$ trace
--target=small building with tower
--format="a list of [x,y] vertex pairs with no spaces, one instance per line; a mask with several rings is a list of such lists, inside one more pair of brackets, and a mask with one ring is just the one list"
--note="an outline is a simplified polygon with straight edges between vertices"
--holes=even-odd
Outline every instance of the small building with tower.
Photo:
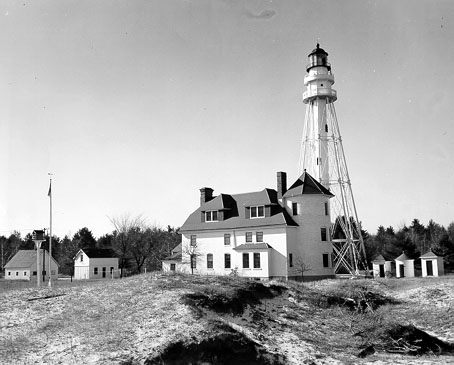
[[260,191],[238,194],[225,194],[213,195],[213,189],[207,187],[200,189],[200,205],[187,219],[180,229],[182,236],[181,251],[163,261],[163,270],[171,270],[173,263],[177,269],[177,262],[172,262],[181,256],[181,268],[186,272],[205,275],[228,275],[233,273],[240,276],[264,279],[278,278],[300,280],[311,280],[334,277],[333,252],[330,230],[329,202],[333,195],[310,175],[305,172],[287,189],[287,178],[285,172],[277,172],[277,190],[266,188]]
[[[5,266],[5,280],[16,280],[37,281],[38,272],[41,271],[41,276],[42,282],[49,280],[49,275],[51,275],[52,280],[58,280],[58,274],[59,264],[52,258],[50,258],[48,251],[41,248],[38,256],[40,269],[37,269],[37,250],[19,250]],[[49,263],[52,271],[49,273]]]
[[113,249],[97,249],[88,248],[84,249],[80,249],[74,258],[74,279],[101,279],[114,278],[120,276],[118,268],[119,261],[117,256]]

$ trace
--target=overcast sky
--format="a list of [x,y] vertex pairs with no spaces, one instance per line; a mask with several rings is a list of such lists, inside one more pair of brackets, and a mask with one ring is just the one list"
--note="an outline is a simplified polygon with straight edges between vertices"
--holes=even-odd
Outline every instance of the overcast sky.
[[418,217],[424,225],[430,218],[445,226],[454,220],[454,129],[453,125],[454,1],[319,1],[184,1],[180,0],[0,1],[0,171],[0,234],[7,235],[14,229],[26,233],[49,225],[48,172],[53,172],[53,232],[60,236],[71,235],[86,225],[98,237],[113,230],[108,217],[143,214],[151,224],[180,226],[199,203],[199,189],[205,185],[220,193],[241,193],[276,187],[276,171],[287,171],[290,185],[296,179],[305,111],[302,96],[307,56],[318,42],[328,53],[339,98],[335,104],[360,221],[373,234],[379,225],[399,227]]

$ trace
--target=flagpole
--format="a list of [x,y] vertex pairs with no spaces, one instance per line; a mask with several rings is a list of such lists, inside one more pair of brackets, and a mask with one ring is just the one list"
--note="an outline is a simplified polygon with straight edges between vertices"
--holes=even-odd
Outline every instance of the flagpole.
[[49,278],[48,286],[52,288],[52,282],[51,277],[52,273],[51,269],[52,249],[52,192],[51,188],[52,182],[52,175],[53,174],[49,173],[48,174],[50,177],[50,182],[48,195],[50,199],[50,223],[49,250],[49,262],[48,266]]

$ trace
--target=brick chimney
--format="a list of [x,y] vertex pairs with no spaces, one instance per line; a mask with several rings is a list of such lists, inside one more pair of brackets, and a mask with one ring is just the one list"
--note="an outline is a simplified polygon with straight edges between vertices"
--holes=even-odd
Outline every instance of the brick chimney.
[[286,193],[287,189],[287,177],[285,172],[277,172],[277,189],[278,199],[282,199],[283,195]]
[[202,205],[207,202],[213,199],[213,192],[214,190],[208,187],[204,187],[200,189],[201,194],[200,197],[200,204]]

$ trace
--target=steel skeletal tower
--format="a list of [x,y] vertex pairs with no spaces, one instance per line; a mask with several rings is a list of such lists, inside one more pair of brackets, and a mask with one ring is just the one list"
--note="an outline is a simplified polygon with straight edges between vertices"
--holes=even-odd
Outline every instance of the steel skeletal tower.
[[304,169],[335,195],[330,201],[331,233],[334,257],[334,268],[336,273],[347,273],[358,276],[361,263],[365,262],[365,251],[360,226],[356,209],[336,115],[334,103],[337,99],[337,91],[331,88],[334,83],[334,77],[331,71],[331,66],[328,62],[327,53],[317,45],[309,55],[309,63],[306,69],[308,73],[304,79],[305,90],[303,94],[303,102],[307,104],[305,118],[302,141],[300,161],[300,175]]

